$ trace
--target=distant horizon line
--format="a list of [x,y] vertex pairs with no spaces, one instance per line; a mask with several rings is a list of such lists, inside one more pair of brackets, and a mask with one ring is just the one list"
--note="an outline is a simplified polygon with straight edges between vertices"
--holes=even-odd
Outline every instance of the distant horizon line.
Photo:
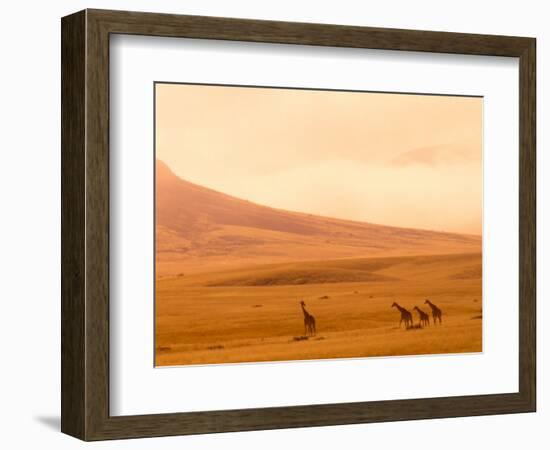
[[321,218],[329,219],[366,225],[370,225],[407,230],[421,231],[451,235],[468,236],[482,239],[482,234],[478,234],[450,231],[438,230],[386,224],[362,221],[345,218],[324,215],[298,211],[266,205],[249,200],[209,187],[183,178],[174,172],[174,171],[165,161],[155,156],[155,170],[154,177],[155,181],[154,186],[155,196],[155,205],[156,203],[156,183],[157,179],[156,174],[157,163],[159,162],[168,168],[171,174],[179,180],[213,192],[222,195],[230,197],[234,199],[252,204],[261,207],[273,209],[273,210],[309,216],[315,216]]

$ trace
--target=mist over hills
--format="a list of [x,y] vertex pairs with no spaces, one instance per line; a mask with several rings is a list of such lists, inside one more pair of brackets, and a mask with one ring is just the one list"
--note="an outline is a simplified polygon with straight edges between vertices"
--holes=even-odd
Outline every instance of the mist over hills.
[[157,159],[156,166],[156,248],[157,276],[167,276],[187,272],[202,271],[212,267],[219,268],[271,263],[345,258],[464,253],[479,253],[481,249],[481,237],[477,236],[404,228],[339,219],[277,209],[249,202],[184,180],[175,175],[165,163]]

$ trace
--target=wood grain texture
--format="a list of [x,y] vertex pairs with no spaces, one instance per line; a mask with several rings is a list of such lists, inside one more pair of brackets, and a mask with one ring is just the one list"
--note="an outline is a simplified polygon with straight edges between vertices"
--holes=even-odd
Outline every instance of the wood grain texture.
[[532,409],[536,410],[536,41],[532,38],[520,58],[520,94],[519,117],[520,126],[519,135],[519,173],[519,268],[519,299],[520,303],[519,314],[519,376],[520,392],[531,405]]
[[88,17],[101,22],[106,29],[113,33],[244,41],[257,42],[377,49],[501,56],[521,56],[530,38],[413,30],[303,23],[196,16],[118,11],[88,10]]
[[61,256],[62,273],[61,284],[62,297],[61,314],[61,350],[62,356],[61,379],[62,386],[61,427],[63,432],[79,437],[83,437],[85,426],[84,420],[85,402],[85,363],[84,359],[85,347],[84,283],[85,277],[85,210],[84,206],[85,192],[85,55],[85,12],[80,12],[63,19],[61,56],[62,60],[62,121],[61,138],[62,148],[61,171],[61,191],[62,195],[61,214],[62,247]]
[[85,198],[86,216],[86,259],[87,267],[85,284],[86,294],[86,426],[86,440],[90,438],[108,419],[109,359],[109,166],[109,33],[101,30],[101,21],[95,20],[87,13],[86,68],[86,194]]
[[[535,178],[535,40],[530,38],[310,24],[95,10],[88,10],[63,18],[62,23],[62,355],[62,431],[85,440],[111,439],[314,426],[523,412],[534,411],[536,403],[536,332],[535,283],[536,279]],[[520,57],[520,205],[520,288],[519,292],[520,312],[519,392],[507,394],[267,408],[238,410],[112,417],[108,413],[109,397],[109,37],[111,33],[344,47]]]

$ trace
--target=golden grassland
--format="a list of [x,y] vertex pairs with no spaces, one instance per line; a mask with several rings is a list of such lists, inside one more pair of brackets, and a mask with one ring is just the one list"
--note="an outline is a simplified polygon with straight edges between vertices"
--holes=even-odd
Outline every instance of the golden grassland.
[[[157,366],[384,356],[476,352],[482,351],[482,310],[481,253],[462,254],[340,259],[317,261],[266,264],[209,272],[183,274],[179,276],[158,278],[156,286],[156,317],[155,330],[156,362]],[[427,297],[443,310],[443,324],[416,329],[399,328],[399,312],[390,306],[395,301],[412,312],[416,325],[419,316],[411,309],[416,305],[427,312],[432,313],[424,301]],[[299,303],[305,300],[307,310],[314,315],[317,323],[317,335],[304,339],[303,315]]]

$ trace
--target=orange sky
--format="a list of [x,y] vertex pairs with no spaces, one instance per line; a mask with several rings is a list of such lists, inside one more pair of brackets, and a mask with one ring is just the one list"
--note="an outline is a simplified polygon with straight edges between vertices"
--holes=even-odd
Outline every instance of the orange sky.
[[483,99],[479,98],[258,88],[156,84],[156,157],[168,164],[177,175],[186,180],[248,200],[273,207],[322,215],[389,225],[477,234],[481,234],[482,192],[482,113]]

